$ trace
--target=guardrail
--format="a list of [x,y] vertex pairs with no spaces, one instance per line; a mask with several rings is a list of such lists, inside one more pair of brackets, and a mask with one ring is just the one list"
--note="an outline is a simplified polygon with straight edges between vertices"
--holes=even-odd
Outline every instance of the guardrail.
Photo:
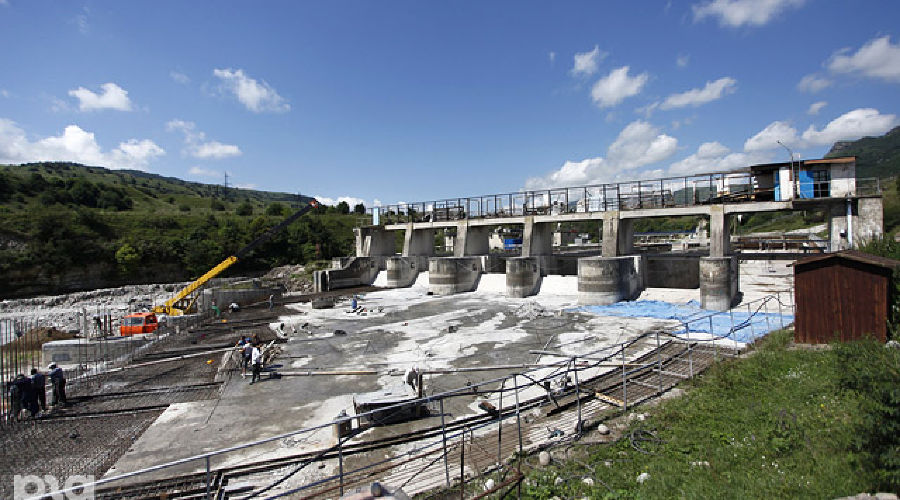
[[[397,204],[367,209],[370,215],[378,209],[380,224],[419,222],[437,222],[479,218],[499,218],[568,213],[581,213],[679,207],[724,203],[739,203],[759,201],[784,201],[775,186],[765,187],[760,186],[759,178],[749,173],[726,173],[700,175],[539,190]],[[841,198],[848,196],[876,196],[882,194],[879,178],[864,178],[837,182],[832,180],[795,182],[790,190],[796,193],[794,200]]]

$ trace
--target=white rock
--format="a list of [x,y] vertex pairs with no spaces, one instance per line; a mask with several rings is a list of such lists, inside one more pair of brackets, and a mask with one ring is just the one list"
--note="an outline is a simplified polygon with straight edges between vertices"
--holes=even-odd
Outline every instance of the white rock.
[[541,466],[547,466],[550,464],[551,458],[550,454],[546,451],[541,451],[539,454],[539,462]]
[[650,474],[646,472],[642,472],[637,478],[637,482],[641,484],[643,483],[650,478]]
[[484,491],[487,491],[493,489],[495,485],[495,483],[493,479],[490,478],[485,481],[484,486]]
[[559,485],[563,483],[563,479],[561,477],[557,476],[554,481],[554,485]]
[[591,478],[587,477],[582,479],[582,482],[589,487],[594,485],[594,480]]
[[610,431],[609,427],[604,424],[599,424],[596,430],[599,434],[603,435],[607,435],[611,432]]

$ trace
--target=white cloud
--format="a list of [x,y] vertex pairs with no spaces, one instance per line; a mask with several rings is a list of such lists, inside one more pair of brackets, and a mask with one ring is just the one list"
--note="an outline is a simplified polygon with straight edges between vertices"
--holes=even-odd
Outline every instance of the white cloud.
[[109,109],[124,111],[130,111],[132,108],[132,104],[128,96],[128,92],[114,83],[111,82],[101,85],[102,93],[98,94],[90,90],[83,87],[69,91],[68,95],[77,98],[79,102],[79,109],[82,111],[87,111]]
[[[341,196],[334,198],[316,195],[314,197],[319,203],[324,205],[335,206],[342,201],[347,203],[352,211],[357,204],[362,203],[369,209],[373,205],[360,198],[347,196]],[[379,204],[374,206],[380,206],[380,201]]]
[[727,171],[745,167],[751,165],[771,161],[770,153],[760,152],[745,153],[737,152],[731,152],[729,148],[717,142],[707,142],[700,145],[697,152],[677,162],[671,164],[667,172],[668,176],[681,176],[720,171]]
[[599,62],[607,56],[607,53],[600,51],[599,46],[596,45],[590,52],[576,53],[574,56],[574,63],[570,72],[574,76],[590,76],[598,72]]
[[637,120],[626,126],[620,133],[616,140],[610,145],[607,156],[608,160],[619,168],[626,169],[631,169],[661,161],[671,156],[677,149],[677,139],[664,134],[660,134],[658,129],[646,121]]
[[862,137],[882,135],[897,124],[897,116],[892,114],[881,114],[878,110],[871,108],[860,108],[848,112],[831,121],[821,130],[817,130],[811,125],[802,135],[803,140],[812,145],[825,146],[841,140],[854,140]]
[[555,62],[556,54],[554,51],[550,51],[548,54],[548,58],[551,65]]
[[736,80],[729,77],[724,77],[715,81],[707,82],[703,89],[695,88],[682,93],[669,95],[659,107],[664,110],[680,108],[690,106],[696,107],[718,99],[735,91]]
[[0,96],[4,97],[5,98],[9,98],[11,94],[5,89],[0,89]]
[[601,108],[610,107],[614,106],[621,102],[625,99],[638,94],[646,83],[649,77],[647,73],[643,73],[632,77],[629,76],[629,66],[624,66],[613,70],[605,77],[597,81],[592,88],[591,94],[593,102]]
[[286,112],[290,110],[290,105],[265,81],[258,81],[246,75],[242,69],[233,70],[229,69],[214,69],[213,74],[221,80],[224,89],[234,94],[239,101],[246,106],[248,110],[256,113],[267,112]]
[[660,133],[658,129],[647,122],[639,120],[631,123],[624,128],[608,149],[606,158],[600,157],[588,158],[577,162],[567,161],[558,169],[542,177],[529,178],[526,182],[526,189],[538,189],[554,187],[574,186],[622,180],[626,177],[632,178],[637,175],[634,171],[640,167],[665,160],[675,153],[677,146],[677,139]]
[[189,169],[188,173],[192,175],[206,177],[210,177],[221,178],[224,172],[205,168],[198,166],[194,166]]
[[848,55],[849,49],[844,49],[834,54],[828,64],[828,69],[835,73],[857,73],[868,77],[881,79],[891,82],[900,82],[900,45],[891,44],[889,36],[884,36],[869,41],[855,53]]
[[0,5],[8,6],[9,5],[8,0],[0,0]]
[[170,71],[170,76],[174,82],[181,84],[186,84],[190,82],[190,78],[186,74],[176,71]]
[[832,84],[832,81],[824,77],[814,74],[810,74],[804,76],[797,85],[798,90],[811,93],[816,93],[828,87]]
[[764,151],[779,148],[781,148],[777,141],[779,141],[789,147],[792,144],[797,144],[799,140],[796,130],[786,122],[776,121],[770,124],[758,133],[745,141],[744,150],[749,152],[758,151]]
[[199,159],[221,159],[231,157],[239,156],[243,153],[238,146],[234,145],[226,144],[216,141],[207,141],[205,133],[198,130],[193,122],[176,119],[171,121],[166,124],[167,130],[171,132],[179,132],[183,133],[185,146],[183,153]]
[[117,148],[104,152],[97,142],[93,133],[85,131],[76,125],[68,125],[61,135],[48,137],[34,141],[28,140],[24,131],[11,120],[0,118],[0,163],[20,163],[42,161],[69,161],[112,168],[121,168],[144,169],[154,159],[165,154],[164,150],[149,139],[139,140],[133,139],[120,143]]
[[827,101],[819,101],[810,105],[810,106],[807,112],[810,115],[817,115],[823,108],[827,106]]
[[680,68],[684,68],[688,66],[690,58],[690,56],[685,54],[684,55],[680,54],[679,54],[676,59],[676,65]]
[[766,24],[784,11],[791,7],[800,7],[805,0],[713,0],[703,4],[696,4],[692,6],[695,22],[710,17],[718,18],[720,25],[737,28],[745,25],[754,26],[761,26]]

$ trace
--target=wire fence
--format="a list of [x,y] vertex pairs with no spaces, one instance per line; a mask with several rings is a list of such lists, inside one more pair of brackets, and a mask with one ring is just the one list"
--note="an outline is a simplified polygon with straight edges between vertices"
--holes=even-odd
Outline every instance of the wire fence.
[[[485,469],[501,472],[500,488],[514,488],[522,478],[519,458],[542,441],[579,438],[598,410],[598,403],[624,411],[690,378],[717,359],[735,356],[743,344],[739,339],[748,328],[761,335],[789,325],[794,313],[793,303],[782,298],[785,292],[754,301],[734,310],[688,318],[672,331],[655,331],[590,352],[539,351],[540,355],[558,359],[528,369],[449,390],[411,398],[354,415],[340,416],[332,421],[102,479],[87,486],[116,488],[98,490],[98,498],[117,498],[133,487],[159,494],[177,483],[180,492],[191,492],[210,498],[220,493],[230,478],[266,471],[265,481],[243,498],[270,498],[342,495],[350,489],[378,478],[389,478],[391,485],[419,490],[458,487],[463,497],[473,478],[482,478]],[[372,449],[372,443],[352,440],[366,429],[412,415],[440,422],[392,440],[383,440],[388,445],[405,444],[390,454],[349,468],[347,458]],[[335,444],[297,457],[261,459],[272,451],[266,446],[287,440],[303,442],[323,433],[331,433]],[[569,410],[572,427],[538,428],[526,421],[524,411],[547,405]],[[454,398],[475,398],[490,404],[479,405],[485,413],[448,420],[444,403]],[[419,389],[446,371],[420,372],[417,383]],[[249,469],[226,465],[248,455],[255,457]],[[326,465],[333,466],[333,472],[325,472]]]
[[[100,380],[111,370],[127,365],[137,356],[155,344],[171,335],[198,329],[212,313],[208,311],[202,314],[169,318],[152,333],[127,336],[120,335],[119,328],[123,315],[122,311],[96,308],[91,311],[84,307],[76,316],[77,327],[63,330],[48,320],[30,317],[0,319],[0,406],[0,426],[13,423],[24,418],[22,405],[18,404],[10,390],[17,376],[22,375],[30,379],[34,370],[46,375],[51,362],[63,369],[66,380],[70,384],[92,379]],[[47,377],[43,393],[48,393],[50,381]]]

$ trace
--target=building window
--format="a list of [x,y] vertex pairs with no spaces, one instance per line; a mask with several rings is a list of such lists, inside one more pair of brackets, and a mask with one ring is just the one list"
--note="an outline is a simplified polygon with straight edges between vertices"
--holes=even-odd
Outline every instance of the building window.
[[812,171],[813,189],[813,198],[825,198],[830,197],[830,170],[826,169],[818,169]]

